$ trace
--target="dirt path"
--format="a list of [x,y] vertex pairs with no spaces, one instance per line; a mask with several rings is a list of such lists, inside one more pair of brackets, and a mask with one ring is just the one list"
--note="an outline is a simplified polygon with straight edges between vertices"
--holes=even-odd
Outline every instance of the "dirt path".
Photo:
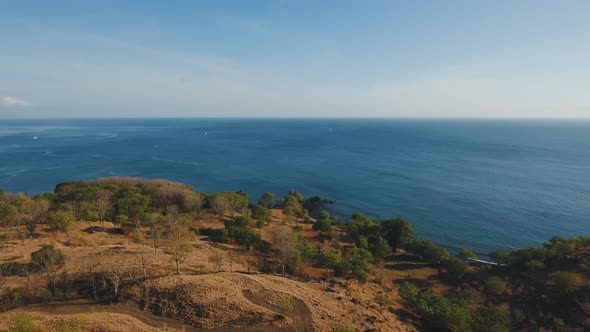
[[207,330],[198,329],[169,318],[162,317],[153,315],[146,311],[144,311],[128,306],[119,304],[115,305],[81,304],[79,303],[52,303],[48,304],[37,304],[20,307],[17,309],[35,312],[41,312],[53,314],[86,314],[96,312],[114,313],[127,315],[139,320],[145,324],[155,328],[165,328],[188,332],[197,331],[205,331]]
[[311,313],[305,303],[301,300],[295,297],[291,297],[291,302],[293,305],[293,310],[286,311],[277,306],[270,303],[261,297],[248,290],[243,290],[243,293],[246,298],[255,304],[291,318],[293,322],[293,326],[280,329],[275,329],[275,331],[311,332],[315,331],[312,320]]

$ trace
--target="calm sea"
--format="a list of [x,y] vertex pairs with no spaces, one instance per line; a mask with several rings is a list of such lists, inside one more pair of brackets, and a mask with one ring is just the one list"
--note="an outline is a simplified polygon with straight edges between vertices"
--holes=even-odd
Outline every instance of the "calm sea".
[[542,121],[327,120],[150,119],[134,120],[4,120],[0,121],[0,188],[9,191],[36,193],[51,191],[57,182],[119,175],[169,179],[190,184],[200,191],[209,192],[244,189],[255,199],[264,191],[271,191],[283,196],[291,187],[307,195],[317,195],[335,200],[333,212],[344,217],[357,210],[374,217],[402,217],[411,221],[417,233],[452,249],[467,247],[484,254],[495,248],[515,248],[540,244],[552,236],[590,235],[590,122]]

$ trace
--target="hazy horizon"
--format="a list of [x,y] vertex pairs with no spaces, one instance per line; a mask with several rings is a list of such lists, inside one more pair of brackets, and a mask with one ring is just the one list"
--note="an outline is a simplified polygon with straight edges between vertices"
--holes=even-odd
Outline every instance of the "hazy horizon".
[[228,1],[202,2],[180,1],[161,3],[128,2],[122,3],[54,1],[45,3],[24,0],[4,2],[0,17],[0,118],[257,118],[528,119],[567,119],[590,118],[590,39],[589,2],[520,1],[480,3],[461,1],[411,3],[334,1],[263,1],[248,3]]

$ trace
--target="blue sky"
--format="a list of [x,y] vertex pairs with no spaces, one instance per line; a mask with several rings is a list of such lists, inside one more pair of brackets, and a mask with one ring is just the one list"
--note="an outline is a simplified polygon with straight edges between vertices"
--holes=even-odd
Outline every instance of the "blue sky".
[[590,117],[590,1],[578,1],[228,1],[3,1],[0,6],[0,117],[172,117],[176,116],[237,117],[517,117]]

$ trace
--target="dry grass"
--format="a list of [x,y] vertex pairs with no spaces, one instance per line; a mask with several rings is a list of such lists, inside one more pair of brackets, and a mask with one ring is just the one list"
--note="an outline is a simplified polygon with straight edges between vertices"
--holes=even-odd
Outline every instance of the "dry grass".
[[[144,286],[155,290],[163,297],[151,299],[154,303],[165,303],[164,294],[176,294],[183,298],[185,311],[173,311],[171,316],[198,326],[210,327],[231,326],[252,323],[252,316],[270,326],[283,327],[293,323],[289,315],[303,315],[302,312],[308,312],[313,326],[317,331],[329,331],[337,324],[355,325],[359,330],[374,329],[378,331],[397,331],[406,329],[393,313],[373,303],[373,299],[384,290],[383,286],[372,283],[361,285],[319,280],[305,283],[277,276],[244,274],[247,270],[246,259],[239,254],[233,259],[233,273],[229,273],[229,259],[227,252],[214,247],[200,237],[194,237],[192,252],[181,265],[182,275],[176,276],[172,258],[160,249],[156,255],[150,246],[149,238],[143,234],[146,241],[138,243],[120,233],[115,226],[107,222],[78,222],[66,236],[40,227],[38,236],[23,241],[12,239],[1,243],[0,262],[29,263],[31,253],[46,244],[51,244],[63,251],[67,258],[64,268],[71,276],[86,271],[91,267],[95,270],[107,270],[117,266],[135,277],[142,276],[142,256],[146,263],[148,276],[154,278],[146,282]],[[120,331],[127,330],[150,331],[150,327],[129,315],[118,313],[96,313],[88,316],[88,330]],[[35,312],[31,309],[31,314],[40,326],[49,327],[65,317],[61,315]],[[195,220],[195,226],[206,228],[218,227],[223,224],[215,217],[205,216],[203,220]],[[222,273],[218,273],[208,258],[215,253],[225,255]],[[27,281],[24,276],[9,276],[4,284],[11,287],[24,285]],[[268,236],[268,228],[280,222],[281,211],[273,210],[274,221],[261,230],[263,239]],[[264,300],[268,307],[255,303],[244,295],[244,291],[249,291],[258,299]],[[322,277],[327,270],[310,268],[305,271],[315,277]],[[44,284],[41,276],[32,275],[28,280],[40,285]],[[396,299],[394,292],[388,292],[383,300],[394,303]],[[386,283],[396,278],[385,269],[384,278]],[[196,307],[209,312],[205,317],[194,312]],[[14,312],[0,314],[4,323]],[[97,325],[103,319],[107,325]],[[0,229],[0,234],[11,232]],[[309,229],[310,225],[304,225],[304,231]],[[292,228],[296,223],[292,221],[289,224]],[[5,326],[0,324],[0,331]]]

